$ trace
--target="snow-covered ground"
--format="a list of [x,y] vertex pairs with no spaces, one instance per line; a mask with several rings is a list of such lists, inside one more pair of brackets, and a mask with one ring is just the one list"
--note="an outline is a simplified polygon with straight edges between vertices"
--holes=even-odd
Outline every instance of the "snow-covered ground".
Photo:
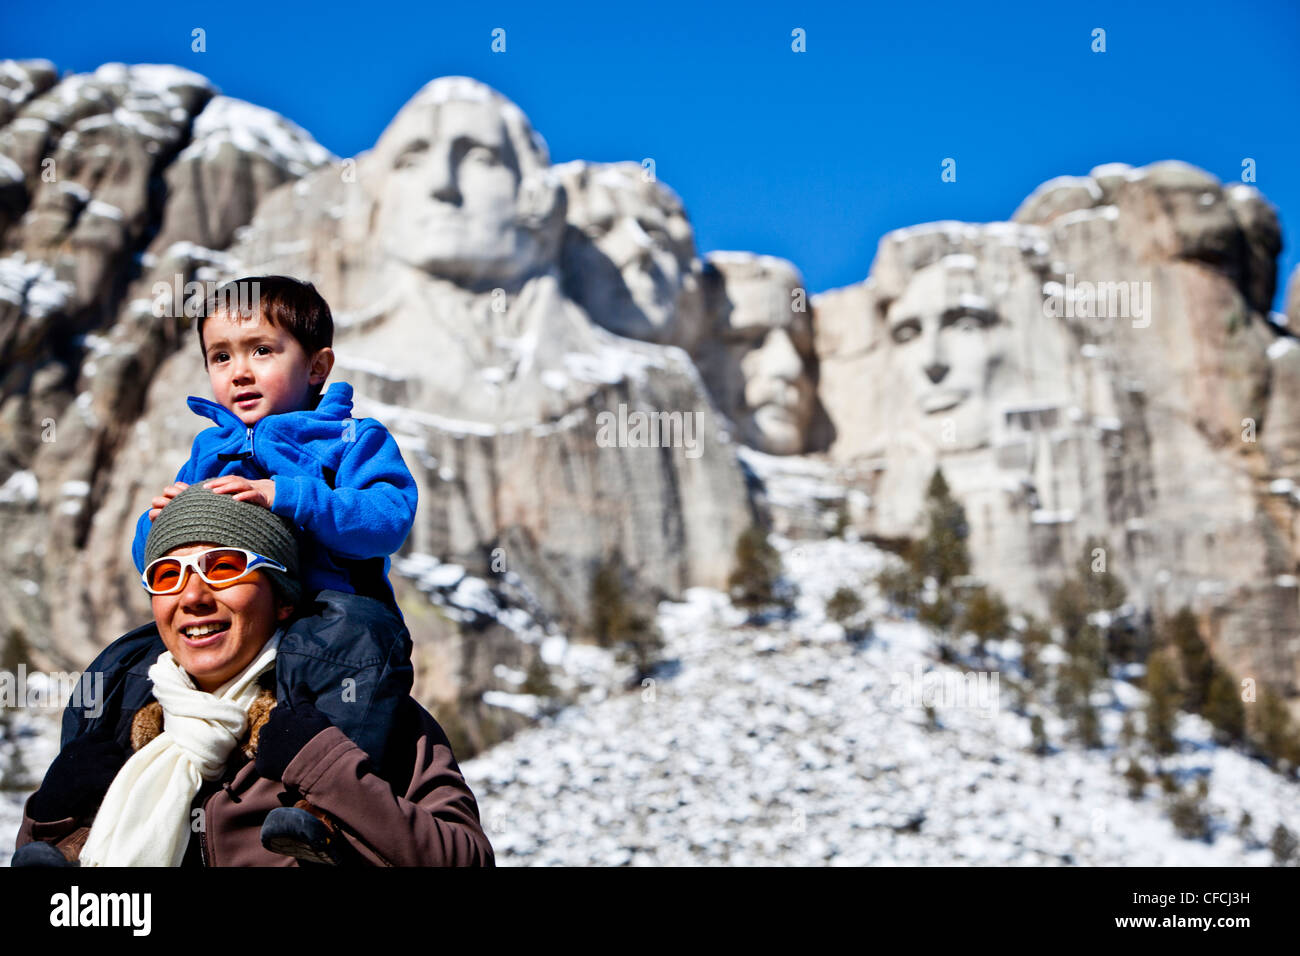
[[[698,588],[659,609],[666,665],[640,689],[596,688],[581,702],[461,765],[478,801],[500,865],[730,864],[827,865],[1267,865],[1273,857],[1263,846],[1279,821],[1300,834],[1300,787],[1237,752],[1214,746],[1204,720],[1183,715],[1178,728],[1182,752],[1164,763],[1185,780],[1207,778],[1213,842],[1191,841],[1176,834],[1156,783],[1136,802],[1113,764],[1123,708],[1141,706],[1142,694],[1124,682],[1108,684],[1096,693],[1107,748],[1087,752],[1069,740],[1065,724],[1046,712],[1046,731],[1055,751],[1044,758],[1031,754],[1029,720],[1012,712],[1009,686],[961,700],[951,692],[936,702],[937,728],[902,695],[916,682],[959,673],[936,662],[933,634],[913,622],[889,619],[872,589],[865,586],[887,559],[872,546],[838,540],[790,542],[773,537],[800,595],[793,617],[755,627],[718,592]],[[38,779],[56,752],[58,711],[14,712],[10,740],[0,740],[0,775],[17,745],[23,765]],[[875,624],[867,640],[855,645],[824,614],[825,601],[841,584],[861,589]],[[0,865],[7,863],[27,791],[0,790]],[[592,666],[591,657],[610,653],[583,645],[568,645],[564,666],[615,684],[625,668]],[[1250,846],[1235,831],[1244,810],[1252,817]],[[1008,641],[999,651],[1014,660],[1016,646]]]
[[0,728],[0,866],[7,866],[13,851],[15,838],[22,821],[22,811],[28,797],[40,782],[57,753],[61,712],[59,708],[9,709]]
[[650,686],[570,709],[462,764],[501,865],[667,864],[894,865],[997,864],[1040,865],[1260,865],[1272,862],[1270,851],[1246,846],[1234,831],[1244,809],[1251,814],[1253,836],[1265,843],[1279,820],[1300,833],[1300,787],[1240,754],[1213,746],[1203,720],[1184,716],[1178,730],[1184,751],[1165,763],[1186,778],[1208,775],[1214,842],[1191,841],[1176,834],[1154,782],[1140,802],[1129,799],[1126,782],[1111,766],[1122,703],[1139,704],[1141,695],[1125,684],[1107,688],[1103,727],[1108,749],[1087,751],[1067,741],[1061,721],[1047,719],[1047,734],[1058,750],[1045,758],[1031,754],[1029,720],[1012,712],[1005,686],[995,712],[987,699],[939,701],[937,729],[928,728],[925,712],[897,699],[919,673],[948,671],[935,661],[932,635],[916,623],[884,620],[879,603],[869,609],[877,621],[872,638],[856,648],[822,612],[825,600],[839,585],[860,586],[884,560],[873,547],[836,540],[793,544],[774,539],[802,593],[794,619],[751,628],[719,593],[694,589],[683,604],[661,604],[660,621],[673,665]]

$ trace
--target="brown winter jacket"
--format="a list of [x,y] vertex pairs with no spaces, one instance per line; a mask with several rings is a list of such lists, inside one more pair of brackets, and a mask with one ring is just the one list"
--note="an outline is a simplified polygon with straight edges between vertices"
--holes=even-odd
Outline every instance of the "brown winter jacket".
[[[403,753],[410,772],[403,787],[394,787],[371,771],[367,755],[335,726],[319,732],[289,763],[280,782],[257,776],[254,764],[257,734],[271,708],[254,706],[247,734],[232,754],[221,778],[204,784],[193,805],[203,809],[201,830],[193,834],[185,862],[214,866],[297,866],[296,859],[267,851],[260,843],[260,828],[270,810],[304,799],[334,820],[351,850],[351,862],[381,866],[494,866],[494,852],[480,824],[477,804],[458,767],[445,734],[430,714],[408,697],[399,718],[391,746]],[[69,860],[76,860],[89,834],[90,820],[35,821],[25,811],[16,846],[39,840],[55,844]],[[136,751],[161,731],[160,709],[153,701],[133,719],[131,745]]]

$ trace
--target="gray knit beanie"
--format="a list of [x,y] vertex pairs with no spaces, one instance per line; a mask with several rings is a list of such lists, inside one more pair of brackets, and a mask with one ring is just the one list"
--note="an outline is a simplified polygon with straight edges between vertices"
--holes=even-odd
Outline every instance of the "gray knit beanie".
[[145,566],[177,547],[203,543],[247,549],[279,563],[288,569],[288,574],[272,569],[262,569],[284,598],[296,606],[301,598],[298,541],[291,523],[261,506],[237,500],[232,495],[216,493],[197,483],[184,489],[164,507],[154,521],[145,544]]

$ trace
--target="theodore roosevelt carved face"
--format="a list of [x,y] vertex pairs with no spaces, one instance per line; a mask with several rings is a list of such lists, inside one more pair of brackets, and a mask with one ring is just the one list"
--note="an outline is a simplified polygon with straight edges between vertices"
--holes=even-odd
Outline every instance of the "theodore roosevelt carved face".
[[768,256],[714,254],[708,258],[719,277],[710,301],[715,333],[701,348],[696,359],[722,410],[738,425],[741,441],[769,454],[797,454],[804,450],[813,413],[815,396],[810,318],[808,312],[799,308],[803,301],[801,277],[790,263]]

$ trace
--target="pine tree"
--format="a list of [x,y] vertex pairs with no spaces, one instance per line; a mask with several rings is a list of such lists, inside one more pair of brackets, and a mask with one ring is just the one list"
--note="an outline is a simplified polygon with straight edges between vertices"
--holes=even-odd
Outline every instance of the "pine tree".
[[1296,855],[1299,846],[1296,838],[1287,827],[1279,822],[1274,831],[1269,846],[1274,856],[1274,866],[1289,866]]
[[1022,667],[1025,675],[1034,687],[1042,687],[1046,677],[1046,670],[1042,665],[1040,659],[1042,649],[1051,643],[1051,636],[1046,628],[1031,618],[1028,622],[1022,637]]
[[1257,751],[1276,769],[1294,771],[1300,764],[1300,748],[1288,709],[1280,692],[1270,685],[1264,685],[1259,688],[1257,701],[1253,710],[1254,718],[1251,738]]
[[1101,746],[1099,717],[1091,699],[1095,678],[1090,663],[1069,659],[1058,669],[1055,700],[1061,714],[1072,721],[1074,735],[1087,749]]
[[1053,594],[1050,602],[1053,619],[1063,628],[1065,651],[1073,657],[1085,652],[1094,662],[1094,669],[1099,678],[1109,674],[1109,655],[1118,651],[1123,658],[1132,649],[1126,649],[1120,637],[1122,632],[1113,625],[1099,625],[1088,621],[1103,612],[1110,612],[1122,605],[1126,597],[1125,586],[1105,563],[1106,545],[1102,539],[1089,538],[1072,576],[1066,579]]
[[1176,830],[1185,838],[1209,841],[1211,837],[1211,820],[1205,808],[1205,801],[1208,795],[1208,782],[1202,777],[1190,792],[1179,791],[1171,795],[1169,802],[1169,816]]
[[1067,660],[1058,667],[1056,676],[1055,695],[1055,703],[1057,709],[1063,717],[1072,718],[1076,715],[1081,695],[1081,681],[1077,670],[1072,661]]
[[1243,810],[1236,829],[1236,833],[1239,838],[1247,848],[1254,848],[1257,844],[1256,838],[1252,830],[1253,818],[1248,811]]
[[1031,748],[1034,753],[1040,756],[1047,754],[1050,749],[1046,736],[1044,723],[1040,715],[1036,714],[1031,719],[1030,728],[1032,740]]
[[1245,708],[1238,691],[1238,684],[1234,677],[1222,668],[1215,666],[1211,680],[1203,716],[1214,726],[1217,741],[1224,745],[1236,743],[1244,739],[1245,729]]
[[1089,700],[1080,707],[1076,720],[1075,727],[1078,738],[1085,748],[1093,749],[1101,747],[1103,743],[1100,732],[1100,720],[1095,706]]
[[1167,771],[1158,771],[1157,776],[1162,792],[1167,796],[1172,796],[1179,793],[1179,787],[1172,774]]
[[663,641],[661,633],[650,618],[640,613],[634,613],[628,617],[627,627],[622,637],[622,641],[626,648],[626,654],[634,668],[633,684],[637,685],[653,672],[659,653],[663,647]]
[[1175,723],[1180,701],[1180,693],[1175,669],[1165,654],[1157,653],[1150,656],[1145,682],[1148,699],[1146,713],[1146,736],[1148,743],[1156,754],[1167,755],[1175,753],[1178,747],[1174,736]]
[[1145,793],[1145,788],[1150,779],[1147,773],[1139,761],[1130,758],[1124,776],[1129,786],[1129,797],[1134,800],[1142,799]]
[[1166,642],[1176,648],[1178,652],[1186,688],[1185,706],[1193,713],[1202,713],[1208,699],[1214,671],[1214,664],[1207,646],[1200,636],[1196,618],[1189,608],[1184,607],[1168,622]]
[[1126,750],[1130,750],[1137,741],[1137,735],[1131,712],[1126,711],[1122,719],[1119,735],[1119,744],[1122,749]]
[[557,696],[558,691],[551,679],[550,670],[539,654],[533,657],[528,666],[521,689],[525,693],[544,698]]
[[985,588],[981,587],[974,590],[966,599],[959,625],[960,631],[968,631],[974,634],[977,640],[978,651],[982,657],[985,652],[985,646],[988,641],[1002,638],[1010,627],[1008,609],[999,597]]
[[1101,634],[1088,620],[1087,588],[1077,577],[1066,580],[1054,593],[1051,602],[1053,616],[1061,629],[1066,659],[1057,670],[1056,702],[1063,716],[1072,718],[1076,737],[1088,748],[1101,746],[1099,718],[1091,701],[1092,694],[1099,679],[1106,676],[1107,668]]
[[615,551],[611,557],[600,564],[590,586],[590,605],[591,633],[599,646],[610,647],[618,641],[621,634],[627,629],[630,610],[628,606],[621,553]]
[[627,572],[620,553],[616,550],[612,556],[598,567],[590,589],[590,612],[592,633],[599,647],[620,647],[620,657],[629,658],[636,672],[635,681],[639,682],[653,669],[657,655],[663,646],[662,636],[651,618],[638,611],[629,598],[625,580]]
[[913,549],[912,560],[913,567],[920,577],[933,577],[941,590],[949,587],[954,579],[970,574],[970,560],[966,542],[969,535],[969,528],[964,509],[953,497],[940,469],[936,468],[927,490],[928,529],[925,538]]
[[1034,697],[1032,685],[1027,681],[1018,679],[1004,672],[1001,678],[1001,685],[1010,688],[1012,695],[1012,711],[1022,717],[1028,716],[1028,708]]
[[1121,580],[1110,570],[1106,558],[1110,552],[1104,539],[1090,537],[1084,547],[1084,552],[1078,564],[1078,578],[1084,584],[1086,605],[1089,611],[1109,611],[1120,607],[1126,599],[1127,591]]
[[826,603],[826,616],[843,627],[847,638],[855,643],[861,642],[864,635],[864,629],[858,619],[864,609],[864,605],[857,591],[848,587],[839,587]]
[[926,719],[926,730],[935,730],[939,729],[939,724],[936,707],[932,704],[927,703],[923,705],[923,709]]
[[1070,578],[1061,584],[1052,595],[1050,602],[1051,617],[1063,630],[1067,643],[1081,632],[1086,625],[1088,611],[1086,587],[1075,578]]
[[919,606],[922,584],[909,563],[901,567],[888,566],[877,575],[876,583],[882,595],[891,606],[897,609],[915,609]]
[[864,605],[857,591],[848,587],[840,586],[826,603],[826,614],[829,619],[844,625],[862,611]]
[[780,603],[777,586],[781,570],[780,556],[768,541],[763,529],[753,525],[738,537],[735,549],[735,566],[728,580],[728,589],[733,602],[736,606],[753,610],[772,603]]
[[922,602],[917,615],[917,620],[939,632],[946,632],[956,618],[957,612],[955,604],[946,590],[940,590],[930,602]]

